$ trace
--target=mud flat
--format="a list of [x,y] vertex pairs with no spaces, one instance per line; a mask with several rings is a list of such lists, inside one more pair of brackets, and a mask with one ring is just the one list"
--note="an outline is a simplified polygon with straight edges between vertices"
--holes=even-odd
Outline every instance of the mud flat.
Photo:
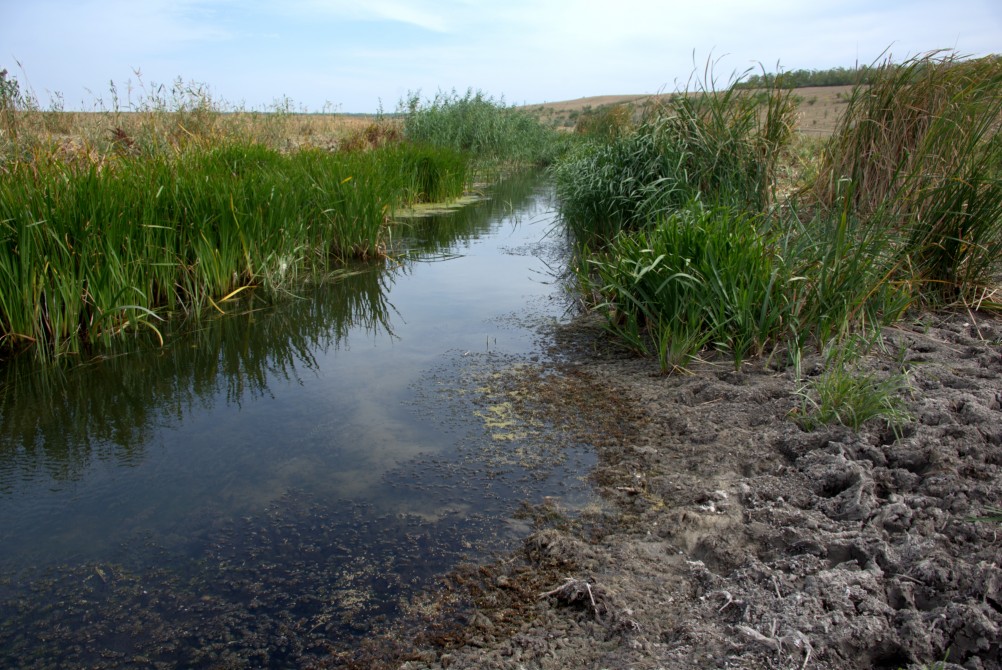
[[[965,315],[924,315],[884,333],[884,352],[867,361],[877,370],[907,371],[910,389],[904,394],[912,419],[895,433],[877,420],[856,431],[837,425],[805,432],[789,416],[798,403],[794,373],[779,362],[753,364],[736,373],[728,362],[699,364],[687,375],[658,376],[655,365],[610,348],[596,323],[583,319],[557,333],[554,361],[511,370],[505,382],[516,409],[552,443],[595,445],[600,461],[590,476],[603,501],[586,509],[564,509],[559,500],[522,511],[535,527],[520,551],[487,565],[468,566],[451,574],[440,590],[413,601],[411,624],[372,638],[365,650],[337,659],[336,664],[432,669],[445,668],[1002,668],[1002,525],[990,517],[1002,500],[1002,320]],[[820,358],[803,361],[806,374],[820,372]]]

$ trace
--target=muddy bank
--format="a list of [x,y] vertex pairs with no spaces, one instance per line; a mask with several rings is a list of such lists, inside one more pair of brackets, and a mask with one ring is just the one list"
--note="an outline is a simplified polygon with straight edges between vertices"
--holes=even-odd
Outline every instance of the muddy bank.
[[[655,365],[612,349],[595,323],[581,322],[557,335],[559,361],[511,370],[504,383],[521,417],[551,443],[595,445],[600,461],[590,478],[605,502],[585,509],[564,509],[558,499],[522,512],[536,527],[519,552],[488,565],[468,566],[451,574],[441,589],[413,601],[411,623],[371,639],[365,650],[335,659],[338,666],[423,668],[919,668],[941,661],[968,668],[1002,668],[1002,540],[998,521],[976,520],[1002,505],[1002,322],[985,317],[927,316],[884,333],[884,353],[869,362],[875,369],[907,372],[910,388],[903,399],[913,418],[896,432],[875,420],[857,432],[837,425],[806,432],[789,419],[798,402],[793,370],[760,362],[736,372],[728,363],[698,365],[691,375],[657,376]],[[803,361],[806,372],[820,372],[820,359]]]

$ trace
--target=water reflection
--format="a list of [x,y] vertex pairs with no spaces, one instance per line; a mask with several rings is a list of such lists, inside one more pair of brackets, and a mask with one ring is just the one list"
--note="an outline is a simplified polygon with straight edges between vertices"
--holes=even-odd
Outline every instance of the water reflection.
[[0,390],[0,492],[9,492],[13,478],[25,478],[41,468],[54,480],[78,479],[92,459],[111,459],[126,465],[139,459],[155,431],[191,413],[196,407],[207,408],[220,401],[239,406],[246,399],[270,394],[269,385],[279,380],[301,382],[301,375],[317,368],[317,357],[346,345],[349,337],[392,335],[392,309],[385,292],[393,276],[377,267],[359,267],[332,281],[300,289],[296,296],[277,307],[253,296],[228,306],[228,313],[201,321],[195,329],[178,324],[165,347],[155,349],[147,343],[123,343],[115,353],[73,365],[39,367],[34,361],[18,360],[2,368]]
[[536,333],[522,321],[529,304],[553,318],[552,288],[534,277],[547,269],[539,242],[553,227],[552,194],[532,177],[507,183],[489,199],[449,216],[412,221],[398,232],[393,257],[380,266],[361,266],[342,278],[298,290],[297,296],[273,305],[254,295],[190,329],[179,326],[162,349],[134,341],[94,360],[52,369],[17,360],[0,373],[0,667],[130,667],[157,664],[190,667],[304,666],[364,634],[378,617],[394,616],[408,597],[465,556],[477,557],[516,539],[526,528],[509,517],[522,500],[565,494],[587,463],[556,454],[544,465],[528,457],[517,441],[495,441],[480,417],[507,405],[503,390],[485,394],[498,370],[536,350]]

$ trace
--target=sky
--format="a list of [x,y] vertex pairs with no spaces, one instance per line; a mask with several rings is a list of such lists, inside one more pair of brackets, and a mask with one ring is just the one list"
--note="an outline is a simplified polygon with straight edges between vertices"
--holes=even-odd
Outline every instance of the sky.
[[294,111],[360,113],[395,110],[399,102],[415,92],[426,100],[439,92],[477,90],[509,104],[543,103],[597,95],[642,94],[683,89],[694,72],[704,81],[707,63],[713,63],[714,78],[721,83],[742,72],[851,67],[890,57],[896,61],[941,48],[972,57],[1002,52],[1002,1],[998,0],[687,0],[311,0],[0,0],[0,69],[6,69],[46,107],[84,110],[133,105],[180,80],[185,86],[200,85],[223,107],[264,110],[280,107]]

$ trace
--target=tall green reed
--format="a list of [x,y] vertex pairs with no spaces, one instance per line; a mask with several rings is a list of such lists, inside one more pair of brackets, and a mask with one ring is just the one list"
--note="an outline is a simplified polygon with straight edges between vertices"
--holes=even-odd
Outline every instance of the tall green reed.
[[993,286],[1002,256],[1002,143],[998,135],[1002,122],[1002,60],[996,56],[967,61],[952,53],[933,52],[896,65],[889,61],[872,70],[871,85],[856,87],[849,99],[847,109],[825,152],[814,192],[821,205],[836,209],[847,191],[858,215],[871,217],[874,225],[893,227],[904,234],[899,253],[922,285],[922,296],[932,302],[977,301]]
[[562,212],[573,234],[582,242],[611,238],[620,230],[633,230],[645,227],[694,199],[762,212],[773,200],[776,171],[782,152],[791,139],[795,108],[793,96],[776,82],[767,91],[751,92],[731,86],[722,89],[714,80],[710,66],[703,81],[690,82],[689,89],[669,97],[666,102],[652,105],[642,123],[632,132],[601,139],[571,153],[553,169]]
[[787,341],[795,351],[812,344],[822,348],[860,333],[872,332],[899,319],[912,305],[915,298],[914,285],[903,276],[901,260],[897,253],[901,236],[890,227],[872,225],[872,221],[845,208],[837,211],[815,211],[802,218],[795,209],[786,209],[774,222],[775,229],[782,231],[776,238],[774,252],[787,269],[788,282],[784,288],[784,299],[789,308]]
[[682,368],[707,349],[726,354],[738,368],[747,358],[782,349],[794,359],[806,347],[824,349],[859,336],[866,336],[899,319],[914,301],[914,286],[898,278],[900,258],[896,255],[896,238],[889,229],[869,226],[845,212],[834,216],[820,212],[802,220],[793,210],[767,215],[750,213],[734,206],[707,206],[695,201],[641,230],[622,232],[594,253],[586,247],[578,277],[595,298],[596,308],[605,313],[611,331],[637,352],[656,357],[664,371]]
[[514,167],[528,165],[544,165],[553,161],[565,146],[557,132],[544,126],[528,112],[510,106],[482,92],[469,89],[465,94],[438,92],[433,99],[422,101],[419,92],[411,93],[400,104],[400,111],[404,117],[404,136],[411,141],[420,144],[447,147],[469,154],[477,161],[480,168]]
[[304,271],[324,271],[350,258],[378,257],[384,253],[388,220],[394,208],[434,187],[435,196],[460,195],[464,180],[462,162],[453,150],[403,145],[363,152],[335,153],[307,150],[284,154],[258,145],[236,142],[211,144],[192,143],[185,148],[144,155],[123,154],[90,164],[68,163],[43,154],[37,161],[14,163],[0,187],[0,341],[7,352],[31,345],[43,356],[77,352],[129,330],[156,327],[154,311],[161,308],[197,313],[246,286],[258,286],[268,290],[283,287]]

